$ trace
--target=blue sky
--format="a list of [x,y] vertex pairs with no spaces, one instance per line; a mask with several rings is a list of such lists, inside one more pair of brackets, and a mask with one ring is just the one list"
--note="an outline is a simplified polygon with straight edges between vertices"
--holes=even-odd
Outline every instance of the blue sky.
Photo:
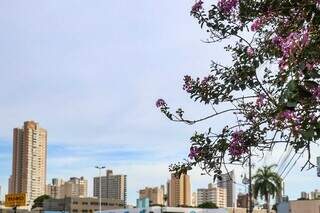
[[[188,139],[195,130],[204,130],[209,124],[217,129],[232,118],[231,116],[221,117],[217,120],[193,126],[171,123],[162,116],[155,107],[155,101],[159,96],[165,99],[173,106],[184,106],[189,117],[200,117],[211,110],[204,106],[192,103],[182,89],[182,79],[185,74],[203,75],[207,72],[211,58],[223,63],[229,63],[229,58],[220,44],[215,46],[202,43],[201,39],[206,39],[206,34],[188,13],[194,0],[156,1],[140,0],[136,1],[122,0],[112,1],[106,0],[82,1],[76,0],[30,1],[2,0],[0,4],[0,59],[0,101],[0,183],[3,195],[7,189],[7,180],[11,172],[12,128],[21,126],[24,120],[35,120],[48,130],[48,182],[54,177],[67,179],[71,176],[85,176],[89,181],[89,188],[92,188],[92,177],[96,175],[95,165],[104,165],[115,172],[128,175],[128,201],[133,204],[140,187],[164,184],[169,176],[168,165],[185,157],[188,150]],[[319,187],[314,171],[299,173],[299,162],[288,178],[288,194],[292,197],[297,197],[302,190],[310,191]],[[200,170],[191,173],[193,189],[206,186],[212,178],[200,175]],[[279,154],[273,153],[266,162],[272,162],[278,159]],[[243,169],[238,168],[238,177]]]

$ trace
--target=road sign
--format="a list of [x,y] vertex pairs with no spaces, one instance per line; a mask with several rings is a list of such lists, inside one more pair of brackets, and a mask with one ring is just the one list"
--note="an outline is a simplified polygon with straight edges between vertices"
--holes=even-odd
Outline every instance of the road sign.
[[9,194],[5,195],[5,206],[8,207],[22,206],[26,206],[26,193],[19,193],[15,194]]

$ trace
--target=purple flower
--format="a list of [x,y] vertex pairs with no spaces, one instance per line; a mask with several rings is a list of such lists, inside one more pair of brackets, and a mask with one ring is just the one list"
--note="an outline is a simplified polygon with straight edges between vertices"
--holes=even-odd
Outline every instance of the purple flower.
[[191,91],[192,93],[192,84],[193,80],[189,75],[185,75],[187,76],[184,76],[184,81],[183,90],[184,90],[190,93]]
[[256,105],[259,109],[260,108],[266,104],[267,103],[266,100],[266,96],[264,94],[260,94],[257,99],[256,101]]
[[165,101],[162,99],[158,99],[156,102],[156,106],[157,108],[164,107],[167,105]]
[[252,57],[254,54],[254,49],[250,47],[248,47],[246,51],[247,55],[250,57]]
[[319,99],[320,99],[320,86],[318,86],[314,87],[312,90],[311,88],[311,92],[314,97],[314,98]]
[[254,20],[252,25],[251,26],[251,31],[257,31],[261,29],[263,27],[264,21],[262,18],[258,18]]
[[196,159],[194,158],[198,157],[199,153],[200,153],[199,148],[193,146],[191,147],[190,148],[190,152],[188,156],[190,159]]
[[231,142],[228,149],[229,150],[229,154],[234,157],[238,158],[242,155],[248,152],[248,150],[246,146],[245,147],[245,142],[243,138],[243,131],[239,130],[241,131],[236,131],[231,134]]
[[221,12],[225,14],[229,14],[235,9],[238,4],[238,0],[220,0],[218,3],[218,7]]
[[195,13],[200,11],[203,7],[202,8],[203,1],[201,0],[196,0],[194,5],[192,7],[191,12]]

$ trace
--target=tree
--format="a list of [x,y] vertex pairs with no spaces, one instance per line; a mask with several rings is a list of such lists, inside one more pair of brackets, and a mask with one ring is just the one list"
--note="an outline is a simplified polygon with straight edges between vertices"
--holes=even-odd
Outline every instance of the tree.
[[208,209],[214,208],[218,208],[218,207],[215,203],[209,202],[205,202],[203,203],[199,205],[198,204],[198,208],[210,208]]
[[[170,170],[178,175],[198,166],[207,173],[219,178],[226,163],[237,163],[244,164],[253,153],[258,157],[263,156],[265,151],[271,151],[276,147],[292,147],[300,158],[305,151],[308,157],[302,169],[315,167],[311,160],[311,154],[312,146],[317,145],[320,137],[320,35],[319,31],[320,23],[320,0],[219,0],[216,4],[212,1],[207,1],[209,7],[205,8],[202,0],[197,0],[191,9],[191,14],[209,34],[208,43],[224,42],[226,51],[230,53],[232,59],[229,63],[223,64],[213,61],[208,75],[202,78],[193,78],[189,75],[185,75],[183,88],[190,96],[192,100],[206,105],[213,110],[212,114],[201,118],[193,119],[187,118],[183,109],[172,110],[164,99],[158,99],[156,105],[166,117],[173,121],[180,122],[190,125],[223,115],[228,116],[229,124],[221,129],[214,127],[209,127],[207,131],[202,133],[196,132],[190,139],[191,144],[188,159],[170,166]],[[229,119],[233,116],[234,120]]]
[[50,196],[45,194],[46,195],[42,195],[38,197],[34,200],[34,205],[33,203],[32,209],[39,207],[43,207],[43,202],[46,200],[51,198]]
[[260,194],[260,199],[264,198],[266,202],[267,210],[267,212],[270,212],[270,196],[274,197],[276,195],[280,196],[281,195],[282,187],[282,180],[280,176],[275,172],[274,173],[273,169],[276,165],[273,165],[269,166],[262,166],[264,167],[258,169],[256,173],[253,177],[254,183],[253,194],[256,199]]

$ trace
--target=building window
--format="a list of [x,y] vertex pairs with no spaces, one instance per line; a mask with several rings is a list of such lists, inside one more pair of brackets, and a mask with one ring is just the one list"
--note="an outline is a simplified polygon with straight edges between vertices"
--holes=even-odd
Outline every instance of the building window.
[[88,205],[88,202],[82,202],[82,205]]
[[73,204],[76,205],[79,203],[77,201],[73,201]]
[[72,212],[78,212],[78,209],[73,209]]

